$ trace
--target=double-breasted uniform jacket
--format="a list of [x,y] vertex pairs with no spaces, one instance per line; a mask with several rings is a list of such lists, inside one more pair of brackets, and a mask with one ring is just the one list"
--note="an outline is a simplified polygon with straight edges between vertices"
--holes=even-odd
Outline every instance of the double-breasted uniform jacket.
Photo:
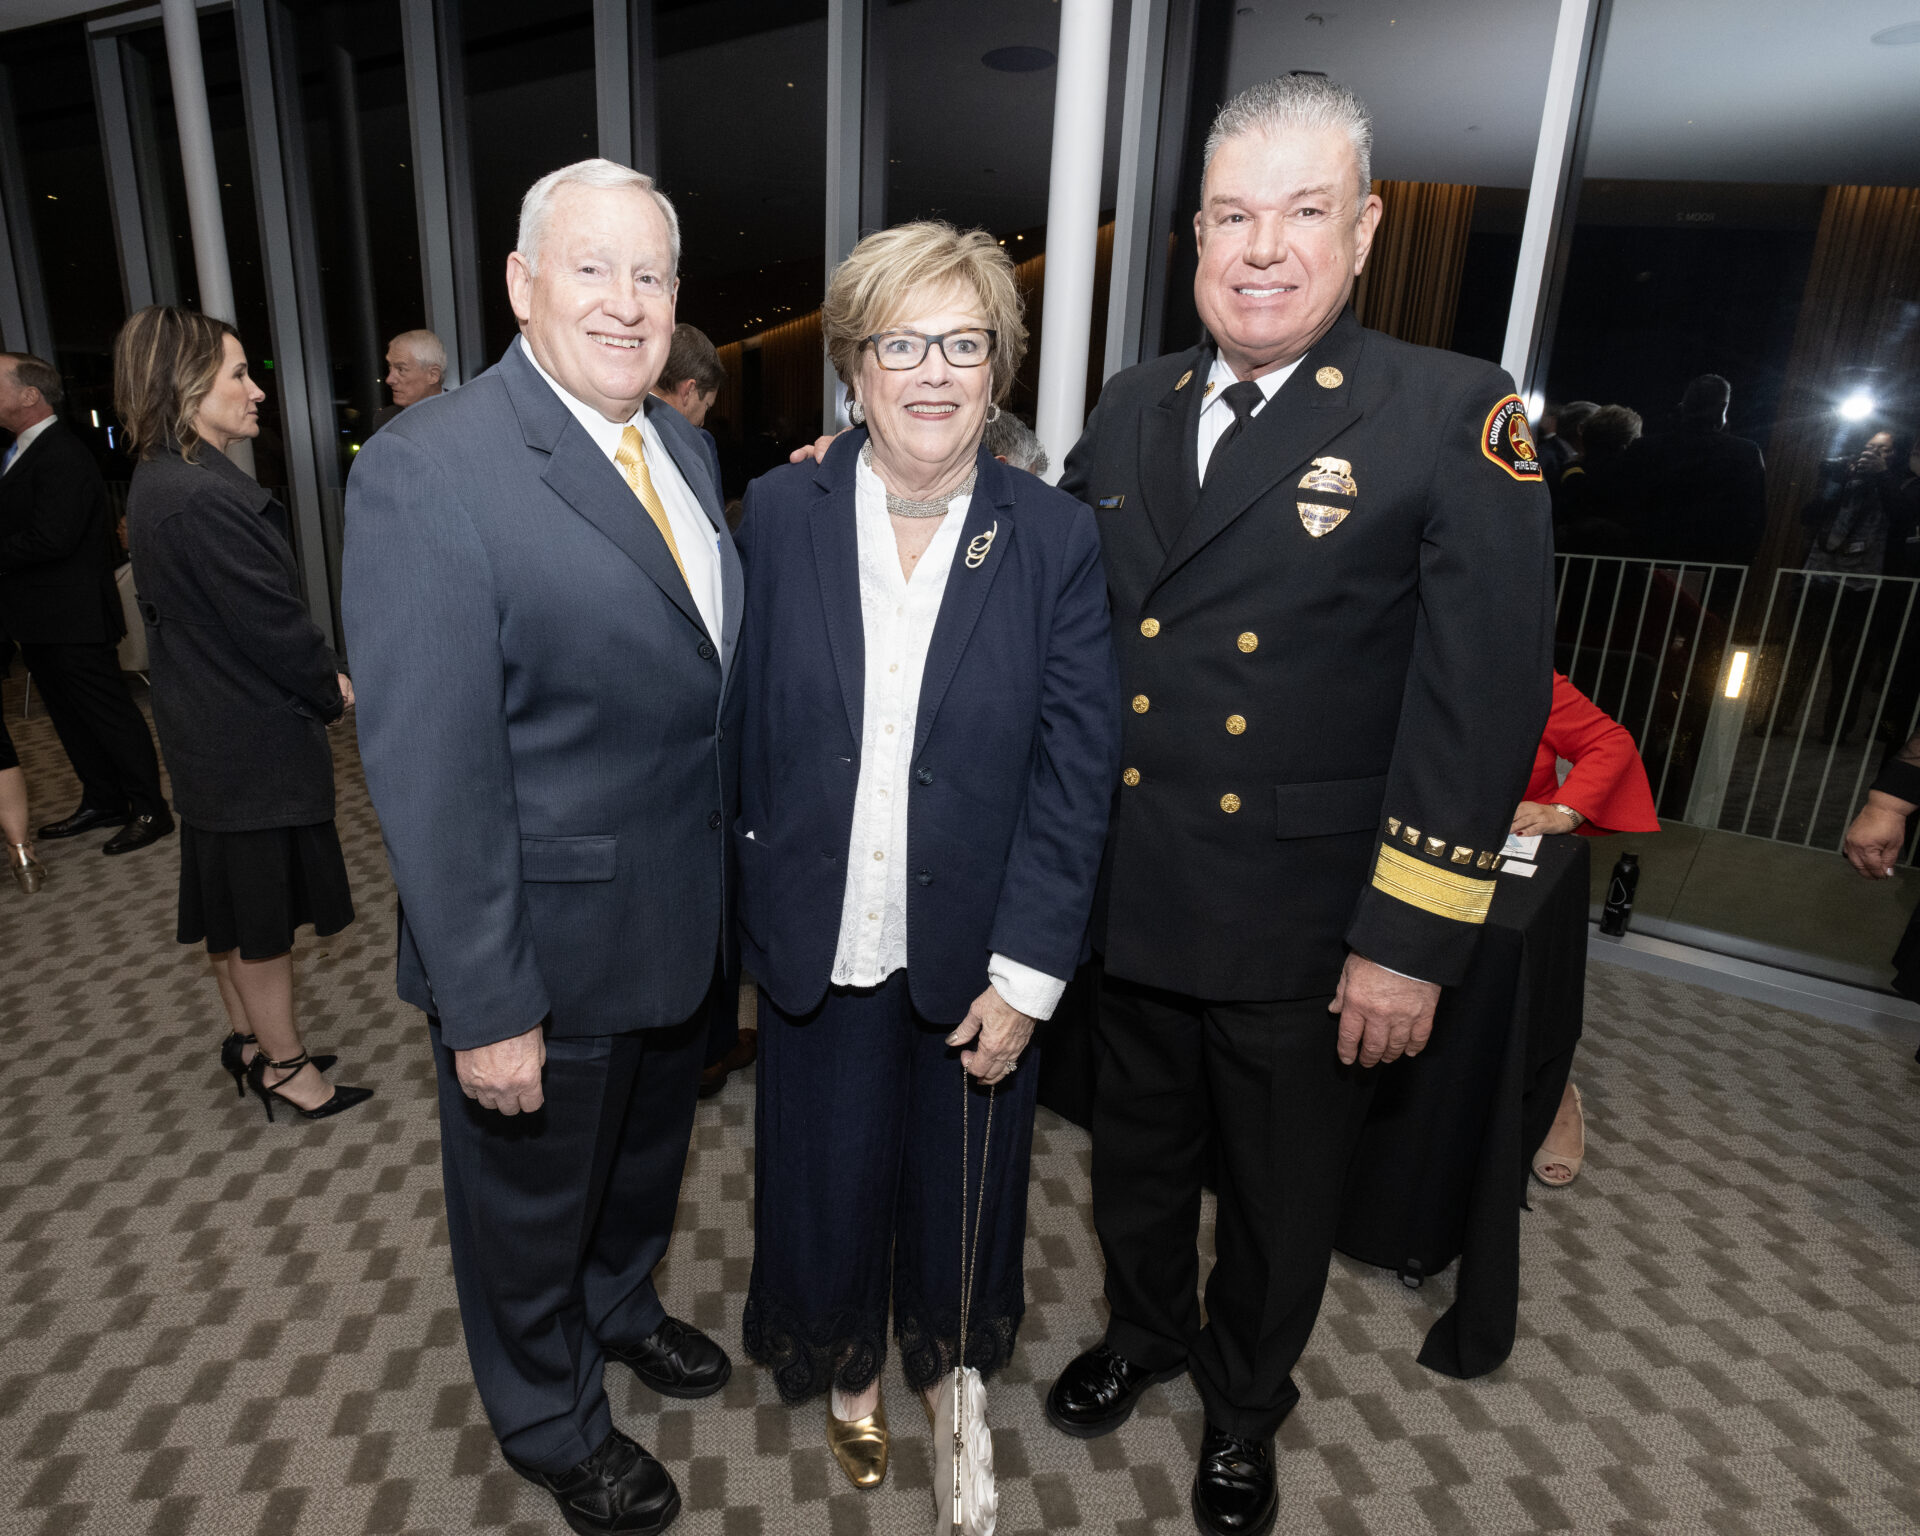
[[1449,985],[1462,979],[1491,900],[1501,848],[1549,708],[1551,681],[1550,511],[1521,404],[1502,369],[1363,329],[1349,309],[1313,348],[1199,488],[1195,438],[1212,355],[1205,347],[1142,364],[1109,381],[1061,482],[1097,510],[1125,702],[1122,762],[1093,927],[1108,974],[1208,999],[1262,1001],[1332,992],[1349,948],[1393,970]]

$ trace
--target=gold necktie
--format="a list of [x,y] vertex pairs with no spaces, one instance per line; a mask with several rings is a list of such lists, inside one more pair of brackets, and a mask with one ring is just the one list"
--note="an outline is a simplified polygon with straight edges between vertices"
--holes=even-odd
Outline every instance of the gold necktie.
[[643,437],[636,425],[628,424],[624,430],[621,445],[613,460],[660,532],[674,561],[690,591],[690,583],[665,509],[654,486],[646,464]]

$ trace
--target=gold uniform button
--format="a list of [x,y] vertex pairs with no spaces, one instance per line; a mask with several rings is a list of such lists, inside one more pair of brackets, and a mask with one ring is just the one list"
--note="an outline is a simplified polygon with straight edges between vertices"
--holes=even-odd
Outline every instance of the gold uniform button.
[[1149,710],[1149,699],[1145,694],[1135,695],[1131,702],[1133,712],[1144,714]]
[[1140,631],[1143,636],[1149,638],[1155,637],[1160,631],[1160,622],[1156,619],[1149,617],[1142,620],[1140,627]]
[[1140,781],[1141,775],[1137,769],[1129,767],[1123,771],[1122,778],[1123,784],[1129,787],[1137,786]]
[[1225,727],[1229,734],[1237,735],[1245,733],[1247,723],[1243,716],[1236,714],[1228,717],[1225,722]]
[[1241,807],[1241,801],[1237,794],[1229,793],[1222,797],[1220,804],[1221,809],[1228,814],[1237,813]]
[[1243,632],[1238,637],[1237,642],[1238,648],[1241,652],[1250,654],[1257,649],[1259,642],[1257,635],[1252,632]]

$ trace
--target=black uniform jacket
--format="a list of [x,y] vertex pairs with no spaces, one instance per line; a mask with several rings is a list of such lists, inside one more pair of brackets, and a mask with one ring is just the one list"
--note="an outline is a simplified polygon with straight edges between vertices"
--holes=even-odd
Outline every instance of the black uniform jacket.
[[1348,311],[1311,351],[1198,489],[1196,429],[1213,354],[1204,348],[1146,363],[1113,377],[1070,458],[1061,484],[1097,510],[1125,700],[1123,756],[1093,933],[1111,975],[1214,1000],[1280,999],[1332,992],[1349,947],[1385,967],[1447,985],[1462,979],[1490,902],[1501,848],[1547,716],[1551,693],[1551,521],[1533,444],[1508,375],[1490,364],[1365,331]]
[[335,814],[332,757],[324,725],[344,712],[335,657],[301,602],[287,514],[279,502],[217,450],[202,444],[196,465],[167,449],[138,464],[129,492],[128,517],[135,578],[149,646],[154,720],[171,777],[175,807],[189,824],[207,831],[243,831],[329,822]]
[[103,479],[88,448],[65,424],[56,421],[41,432],[0,479],[0,631],[23,643],[115,644],[126,631],[113,572],[118,562]]

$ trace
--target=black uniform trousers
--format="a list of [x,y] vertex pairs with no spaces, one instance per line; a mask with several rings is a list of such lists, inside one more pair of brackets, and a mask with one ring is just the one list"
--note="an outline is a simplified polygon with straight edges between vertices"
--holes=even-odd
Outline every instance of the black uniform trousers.
[[161,788],[158,758],[146,720],[132,700],[118,664],[117,649],[112,643],[21,643],[20,650],[57,735],[82,786],[82,806],[117,816],[166,815],[167,807]]
[[[1236,1435],[1259,1440],[1271,1436],[1300,1397],[1290,1375],[1311,1334],[1324,1291],[1346,1173],[1366,1115],[1376,1071],[1341,1065],[1335,1053],[1338,1017],[1328,1011],[1329,995],[1284,1001],[1212,1002],[1110,977],[1103,979],[1094,1038],[1096,1085],[1092,1116],[1092,1210],[1105,1257],[1109,1346],[1133,1363],[1158,1371],[1188,1364],[1209,1420]],[[1217,1190],[1216,1261],[1207,1284],[1204,1328],[1197,1296],[1201,1185],[1210,1174]]]
[[501,1116],[464,1096],[437,1021],[430,1021],[437,1070],[444,1190],[455,1281],[474,1380],[494,1432],[508,1457],[539,1470],[560,1472],[590,1457],[613,1428],[603,1382],[604,1346],[635,1344],[658,1328],[665,1315],[651,1279],[671,1236],[694,1115],[708,1004],[679,1026],[606,1036],[547,1038],[543,1109],[531,1115]]

